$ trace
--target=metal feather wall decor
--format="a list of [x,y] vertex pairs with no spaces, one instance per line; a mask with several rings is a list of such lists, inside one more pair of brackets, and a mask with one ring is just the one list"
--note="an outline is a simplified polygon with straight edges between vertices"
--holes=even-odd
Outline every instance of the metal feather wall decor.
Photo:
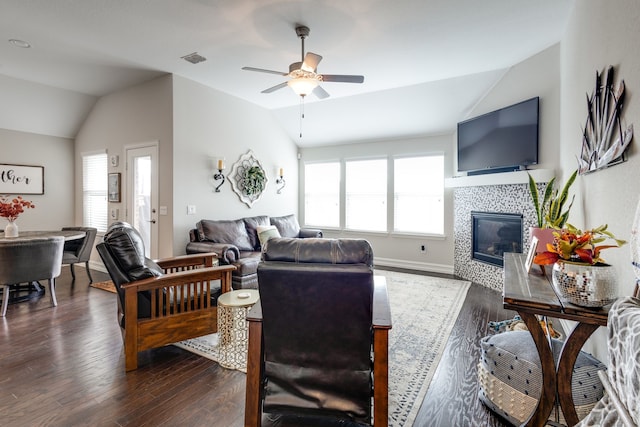
[[584,174],[605,167],[620,163],[626,160],[625,152],[633,138],[633,124],[623,130],[620,118],[625,98],[625,85],[623,79],[616,89],[613,84],[614,70],[610,65],[606,70],[603,82],[601,73],[596,72],[596,79],[594,91],[591,96],[587,95],[587,101],[588,113],[585,126],[583,130],[582,148],[578,163],[579,174]]

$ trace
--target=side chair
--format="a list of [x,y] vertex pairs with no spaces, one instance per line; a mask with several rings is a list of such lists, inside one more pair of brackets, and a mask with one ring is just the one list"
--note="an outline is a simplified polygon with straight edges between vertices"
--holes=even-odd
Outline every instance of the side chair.
[[223,293],[231,290],[231,272],[236,268],[232,266],[212,267],[217,254],[209,253],[173,257],[154,262],[146,257],[142,237],[130,224],[118,222],[111,225],[96,248],[116,288],[118,295],[118,318],[124,342],[125,371],[137,370],[139,352],[192,338],[217,332],[217,297]]
[[60,275],[64,238],[57,235],[57,237],[26,239],[20,239],[0,241],[0,286],[3,286],[3,298],[1,312],[1,316],[5,317],[8,305],[11,286],[23,283],[28,283],[43,280],[48,280],[52,307],[57,305],[57,300],[55,292],[55,278]]
[[245,415],[245,427],[273,426],[365,426],[386,427],[388,423],[388,333],[391,328],[391,317],[385,279],[373,276],[373,251],[367,240],[347,239],[306,239],[272,238],[266,244],[258,271],[260,299],[249,313],[249,339]]
[[77,231],[84,231],[86,236],[81,239],[77,239],[65,241],[64,247],[62,264],[69,264],[72,276],[72,280],[75,281],[76,275],[75,276],[74,264],[79,263],[85,263],[86,271],[89,278],[89,283],[94,283],[90,272],[89,265],[90,258],[97,232],[97,229],[92,227],[63,227],[62,230]]

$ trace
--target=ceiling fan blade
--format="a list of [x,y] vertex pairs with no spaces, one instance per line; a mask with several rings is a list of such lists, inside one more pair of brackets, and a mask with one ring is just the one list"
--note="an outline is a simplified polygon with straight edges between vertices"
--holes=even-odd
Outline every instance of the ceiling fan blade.
[[307,52],[304,59],[303,63],[301,67],[302,70],[310,72],[315,72],[319,63],[322,59],[322,56],[316,54],[311,52]]
[[262,93],[270,93],[287,86],[287,82],[284,82],[282,83],[266,89],[261,92]]
[[327,92],[320,86],[316,86],[313,91],[313,93],[316,97],[320,99],[324,99],[330,96],[328,92]]
[[274,74],[284,76],[288,75],[288,73],[277,71],[264,69],[251,67],[242,67],[243,70],[259,72]]
[[322,80],[326,82],[334,82],[357,83],[363,83],[364,79],[364,76],[356,75],[336,75],[322,74]]

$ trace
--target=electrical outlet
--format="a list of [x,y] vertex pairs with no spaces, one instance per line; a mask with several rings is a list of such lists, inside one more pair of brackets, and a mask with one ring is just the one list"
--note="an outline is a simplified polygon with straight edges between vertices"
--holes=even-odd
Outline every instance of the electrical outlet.
[[420,252],[425,253],[426,253],[426,245],[422,244],[420,247]]
[[187,214],[190,215],[195,215],[196,213],[196,206],[194,205],[188,205],[187,208]]

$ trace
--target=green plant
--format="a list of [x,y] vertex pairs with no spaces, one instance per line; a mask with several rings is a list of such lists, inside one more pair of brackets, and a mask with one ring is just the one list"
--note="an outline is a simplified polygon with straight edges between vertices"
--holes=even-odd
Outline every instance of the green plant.
[[264,190],[266,178],[264,172],[260,166],[253,166],[246,170],[244,184],[244,191],[246,195],[259,195]]
[[540,195],[535,181],[529,173],[529,189],[533,202],[536,213],[537,225],[538,228],[563,228],[568,218],[575,196],[573,196],[570,203],[566,209],[563,209],[568,199],[568,195],[569,189],[577,177],[578,169],[572,173],[572,174],[564,186],[561,191],[555,188],[555,177],[550,180],[545,190],[542,201],[540,201]]

